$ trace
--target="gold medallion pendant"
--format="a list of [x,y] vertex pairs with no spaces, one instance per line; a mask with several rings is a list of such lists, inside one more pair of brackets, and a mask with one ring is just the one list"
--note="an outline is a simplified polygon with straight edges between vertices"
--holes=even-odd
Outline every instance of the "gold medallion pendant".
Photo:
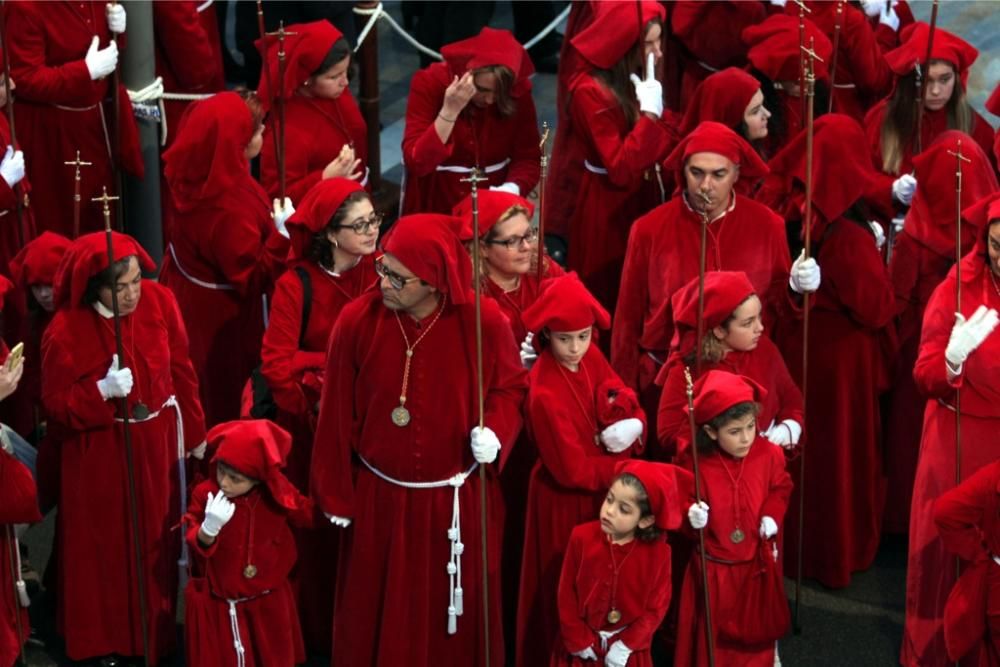
[[743,532],[740,528],[736,528],[730,535],[730,540],[735,544],[739,544],[746,538]]
[[616,624],[621,620],[622,616],[621,612],[616,609],[612,608],[608,613],[606,618],[609,624]]
[[147,419],[151,415],[149,408],[145,405],[140,402],[133,406],[132,411],[132,419],[140,421]]
[[391,414],[392,423],[399,427],[405,427],[410,423],[411,417],[408,409],[401,405],[394,409]]
[[247,564],[243,570],[243,576],[248,579],[252,579],[256,576],[258,571],[255,565],[251,564]]

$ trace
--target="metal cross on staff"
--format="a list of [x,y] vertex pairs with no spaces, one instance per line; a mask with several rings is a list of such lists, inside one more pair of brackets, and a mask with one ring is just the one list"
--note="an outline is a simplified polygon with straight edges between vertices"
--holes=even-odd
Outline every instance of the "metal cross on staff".
[[277,143],[278,152],[276,156],[279,182],[279,203],[283,208],[286,190],[285,147],[285,103],[283,94],[286,71],[286,65],[285,38],[298,33],[285,31],[284,22],[280,20],[278,31],[266,34],[277,36],[278,46],[277,57],[278,61],[277,82],[277,89],[272,91],[272,95],[277,105],[277,122],[278,126]]
[[828,103],[826,113],[832,113],[833,109],[836,86],[835,86],[838,55],[842,28],[845,0],[838,0],[836,10],[836,17],[834,31],[832,58],[829,74],[830,78],[830,87]]
[[539,202],[538,211],[537,257],[536,276],[540,282],[544,273],[545,238],[544,213],[545,192],[549,161],[549,157],[546,152],[546,146],[550,133],[550,129],[547,122],[543,121],[543,130],[539,145],[540,153],[540,179],[538,189]]
[[[72,238],[75,239],[79,236],[80,230],[81,184],[81,166],[92,166],[92,163],[81,161],[80,150],[77,150],[75,160],[64,162],[64,165],[75,167],[74,190],[73,225],[73,233]],[[102,199],[99,198],[94,201]]]
[[811,10],[806,6],[804,0],[791,0],[799,7],[799,27],[800,67],[799,87],[801,104],[800,129],[804,126],[805,112],[805,99],[802,92],[805,88],[805,72],[806,68],[804,50],[805,52],[805,16],[807,13],[811,14]]

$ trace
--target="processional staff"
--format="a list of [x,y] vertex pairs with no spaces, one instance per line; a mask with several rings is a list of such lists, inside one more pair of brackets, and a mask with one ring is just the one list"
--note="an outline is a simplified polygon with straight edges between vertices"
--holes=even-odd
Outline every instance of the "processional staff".
[[72,238],[75,239],[79,236],[80,230],[81,187],[81,166],[92,166],[92,163],[81,161],[80,150],[77,150],[75,160],[64,162],[64,165],[75,167],[74,188],[73,221],[73,233]]

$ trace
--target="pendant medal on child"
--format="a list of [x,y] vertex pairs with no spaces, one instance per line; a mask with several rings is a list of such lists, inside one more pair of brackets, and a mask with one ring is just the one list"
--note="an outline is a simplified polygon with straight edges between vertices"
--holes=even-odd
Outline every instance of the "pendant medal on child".
[[743,532],[740,528],[737,528],[731,532],[730,536],[730,540],[735,544],[739,544],[744,540],[745,536]]
[[247,579],[251,579],[255,577],[258,571],[255,565],[251,564],[247,564],[243,570],[243,576]]
[[621,612],[616,609],[612,608],[608,613],[606,618],[609,624],[616,624],[621,620],[622,616]]
[[410,422],[411,417],[409,411],[402,405],[392,410],[391,417],[392,421],[397,427],[406,427]]
[[151,415],[149,408],[141,402],[137,402],[132,409],[132,419],[134,420],[141,421],[146,419]]

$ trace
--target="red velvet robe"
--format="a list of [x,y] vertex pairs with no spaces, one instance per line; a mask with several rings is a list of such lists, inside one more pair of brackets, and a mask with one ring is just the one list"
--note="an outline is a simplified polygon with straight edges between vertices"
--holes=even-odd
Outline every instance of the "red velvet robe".
[[[130,523],[123,431],[116,421],[118,401],[103,401],[96,383],[105,376],[115,349],[114,325],[88,305],[59,310],[45,333],[42,344],[43,402],[49,416],[49,425],[60,437],[62,466],[58,536],[60,546],[58,626],[66,642],[66,655],[75,660],[115,653],[132,657],[143,654]],[[174,643],[179,535],[171,530],[178,520],[177,460],[178,446],[174,408],[164,408],[159,417],[130,425],[143,558],[151,664],[170,651]],[[175,300],[169,291],[152,281],[143,280],[141,300],[135,313],[122,318],[123,366],[131,368],[135,384],[127,400],[131,411],[139,400],[151,411],[159,410],[169,396],[176,396],[183,417],[185,449],[190,450],[205,441],[204,419],[198,399],[198,380],[188,354],[187,335]]]
[[[344,144],[350,144],[361,161],[359,167],[363,184],[367,185],[367,127],[356,102],[348,89],[341,96],[332,100],[307,97],[297,94],[285,101],[285,143],[286,195],[296,204],[301,201],[310,188],[322,180],[322,173],[328,164],[338,156]],[[270,198],[278,198],[279,185],[274,140],[270,133],[277,131],[275,120],[268,129],[261,152],[260,181]]]
[[[515,342],[519,345],[525,338],[528,332],[521,319],[521,313],[537,299],[543,289],[535,270],[521,276],[518,286],[510,291],[505,291],[496,283],[489,279],[483,281],[484,293],[492,297],[508,320]],[[546,266],[542,277],[542,281],[564,275],[565,271],[560,265],[550,259],[546,258]]]
[[[289,524],[308,527],[312,518],[312,504],[300,512],[289,513],[274,502],[267,491],[257,487],[232,501],[236,507],[233,515],[207,550],[198,540],[197,535],[204,517],[208,493],[220,493],[215,480],[206,480],[197,486],[192,493],[186,538],[192,552],[194,575],[185,589],[185,609],[186,665],[193,667],[229,667],[236,664],[237,658],[232,639],[228,599],[254,598],[235,605],[241,642],[245,648],[245,667],[290,667],[305,661],[305,651],[289,577],[297,556],[295,544]],[[255,577],[244,577],[244,568],[251,563],[258,569]]]
[[[447,635],[449,538],[455,495],[453,488],[409,489],[379,478],[359,461],[361,457],[383,473],[403,482],[438,482],[469,470],[474,464],[468,436],[477,421],[473,306],[447,304],[432,329],[427,318],[418,323],[403,313],[397,317],[381,303],[381,293],[372,291],[345,307],[332,333],[313,458],[311,490],[323,512],[351,518],[349,555],[338,560],[339,582],[335,611],[333,662],[346,665],[465,665],[482,662],[490,649],[493,664],[503,664],[503,638],[500,623],[500,557],[503,508],[495,475],[497,466],[490,466],[486,476],[489,509],[489,573],[482,573],[479,471],[472,473],[458,489],[461,534],[465,549],[461,562],[464,614],[457,618],[457,634]],[[501,469],[521,426],[520,406],[525,392],[525,379],[509,328],[492,300],[482,300],[484,366],[485,421],[503,444],[498,461]],[[400,321],[411,343],[426,331],[412,358],[406,404],[412,421],[403,429],[394,425],[389,415],[398,407],[405,349]],[[489,581],[491,647],[483,646],[480,590]]]
[[[114,132],[110,77],[92,82],[84,60],[93,36],[99,36],[101,49],[109,44],[110,36],[105,15],[105,1],[79,2],[18,2],[5,6],[11,75],[17,85],[15,111],[17,136],[25,155],[26,171],[33,188],[32,203],[39,230],[51,230],[72,238],[74,178],[74,168],[62,163],[74,160],[78,149],[82,160],[93,165],[81,168],[80,233],[104,229],[101,208],[91,203],[91,198],[99,196],[104,186],[113,194],[115,189],[109,135]],[[123,168],[141,179],[143,169],[135,122],[127,93],[122,85],[119,96],[121,125],[119,132]],[[123,35],[119,40],[119,66],[125,41]]]
[[[241,390],[259,360],[264,329],[263,299],[273,289],[273,282],[282,271],[289,245],[288,240],[276,232],[270,213],[270,205],[262,188],[247,173],[240,185],[210,201],[196,202],[174,202],[175,218],[171,238],[172,253],[168,248],[161,269],[160,282],[171,289],[176,297],[190,335],[191,357],[200,379],[202,403],[209,426],[239,417]],[[193,283],[184,273],[204,282],[229,286],[224,289],[214,289]]]
[[[709,556],[729,563],[708,560],[708,574],[713,624],[717,629],[737,605],[744,581],[751,574],[760,547],[759,527],[763,516],[770,516],[779,527],[779,538],[793,485],[781,450],[763,438],[758,438],[745,458],[740,461],[719,450],[700,459],[701,487],[704,501],[710,506],[709,521],[705,529],[705,548]],[[708,665],[704,625],[702,581],[700,555],[694,550],[682,583],[679,619],[693,619],[690,623],[680,622],[674,664],[679,667]],[[727,641],[716,634],[714,651],[717,665],[737,665],[748,667],[772,667],[774,663],[774,642],[755,644]],[[731,542],[730,535],[737,528],[741,529],[746,538],[738,544]],[[773,609],[759,609],[762,616],[775,613]]]
[[[628,667],[652,667],[650,648],[653,635],[666,613],[671,595],[670,548],[663,539],[648,543],[637,539],[623,545],[611,545],[598,520],[577,525],[571,532],[558,583],[558,609],[559,633],[551,652],[551,667],[587,667],[603,664],[604,655],[598,631],[621,631],[607,641],[609,646],[620,639],[632,652],[627,663]],[[570,654],[592,647],[598,656],[598,661],[584,661]],[[544,664],[537,657],[544,655],[544,646],[531,646],[532,660],[529,664]],[[621,614],[621,619],[613,625],[606,620],[613,605]],[[620,567],[616,577],[612,575],[614,564]]]
[[[9,540],[13,524],[41,521],[38,507],[35,483],[28,468],[6,452],[0,452],[0,556],[4,560],[0,569],[0,665],[14,665],[18,654],[30,631],[27,609],[22,607],[14,594],[14,582],[11,577],[11,569],[8,564],[14,543]],[[15,611],[20,617],[22,636],[18,638]]]
[[[591,345],[576,373],[567,370],[553,357],[550,347],[543,351],[530,372],[530,386],[525,409],[528,428],[537,446],[540,459],[532,469],[528,491],[525,542],[521,568],[517,631],[517,665],[537,664],[536,655],[546,654],[558,637],[557,577],[573,527],[597,516],[603,499],[615,476],[615,467],[620,461],[642,453],[642,439],[623,452],[614,455],[594,440],[601,430],[597,415],[598,387],[608,380],[620,382],[596,345]],[[634,416],[645,421],[645,416],[640,409]]]
[[[12,188],[0,177],[0,271],[5,277],[10,277],[9,262],[23,246],[37,236],[33,209],[31,205],[31,184],[27,175]],[[6,150],[6,146],[11,145],[9,125],[6,113],[0,113],[0,149]],[[16,206],[19,197],[22,203],[22,221],[18,222]],[[26,164],[29,159],[26,154],[25,158]]]
[[469,173],[454,173],[443,169],[450,166],[469,168],[476,166],[485,169],[509,159],[509,165],[486,174],[487,180],[478,184],[481,189],[511,181],[519,186],[521,196],[526,196],[537,185],[540,174],[540,159],[538,125],[534,103],[529,93],[516,99],[516,111],[509,117],[502,117],[494,104],[482,110],[470,102],[457,118],[447,143],[442,143],[434,128],[434,122],[442,106],[445,90],[452,80],[452,68],[447,62],[434,64],[413,74],[410,85],[402,150],[406,172],[401,210],[403,214],[426,212],[450,213],[455,204],[468,195],[470,184],[461,182]]

